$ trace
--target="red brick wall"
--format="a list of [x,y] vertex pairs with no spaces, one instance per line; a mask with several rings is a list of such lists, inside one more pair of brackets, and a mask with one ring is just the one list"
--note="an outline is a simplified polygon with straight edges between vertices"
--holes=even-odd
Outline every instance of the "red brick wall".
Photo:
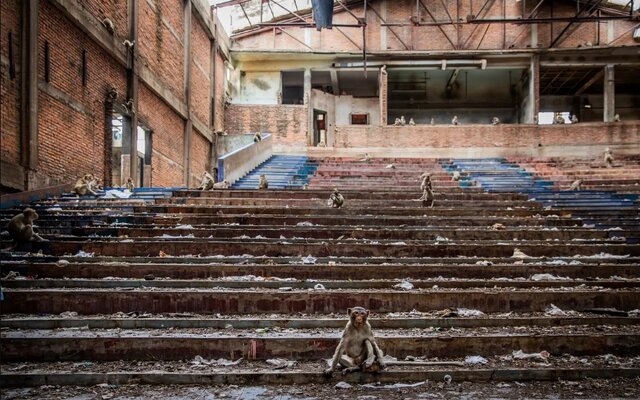
[[139,115],[141,120],[153,130],[152,137],[153,148],[152,159],[152,186],[181,186],[183,179],[183,143],[184,121],[146,87],[142,83],[139,87]]
[[232,104],[227,109],[225,115],[225,128],[230,134],[235,134],[260,131],[263,132],[269,132],[273,134],[274,144],[280,145],[301,146],[307,146],[307,132],[308,110],[307,106],[299,105],[242,105]]
[[214,96],[216,100],[215,105],[215,118],[213,126],[215,130],[220,131],[224,129],[225,123],[225,110],[224,103],[226,82],[225,84],[226,69],[223,58],[220,53],[216,50],[215,64],[216,62],[215,81],[215,94]]
[[191,173],[189,187],[194,187],[199,184],[203,171],[207,170],[207,171],[211,172],[209,168],[210,152],[210,142],[194,130],[191,143]]
[[209,125],[210,119],[210,73],[211,47],[209,39],[205,31],[197,18],[193,17],[192,22],[191,44],[192,54],[191,77],[191,98],[192,108],[196,116],[204,123]]
[[[509,48],[512,44],[517,48],[524,48],[531,44],[531,35],[532,25],[500,24],[460,24],[459,37],[456,26],[450,25],[432,26],[408,26],[380,27],[381,19],[371,10],[367,15],[367,47],[369,51],[384,50],[437,50],[472,49],[496,49]],[[347,28],[311,32],[311,47],[316,51],[357,51],[357,48],[346,36],[358,45],[362,45],[361,29]],[[477,15],[484,2],[460,1],[460,10],[456,10],[456,1],[422,0],[437,21],[447,21],[449,17],[442,3],[447,4],[449,14],[455,19],[459,17],[464,19],[470,14]],[[573,26],[557,46],[573,48],[588,41],[596,45],[597,22],[587,22]],[[389,23],[408,23],[411,17],[416,17],[416,2],[412,0],[387,0],[386,5],[387,12],[385,20]],[[245,49],[274,49],[274,37],[272,29],[259,34],[234,40],[234,48]],[[297,40],[285,34],[275,33],[275,48],[282,50],[309,50],[296,40],[304,42],[304,30],[291,28],[286,31]],[[504,12],[507,18],[520,18],[522,14],[522,1],[506,1]],[[552,39],[550,24],[538,24],[538,41],[542,47],[547,47]],[[575,4],[554,2],[554,17],[575,15]],[[503,1],[497,1],[483,11],[483,18],[503,18]],[[634,26],[636,22],[619,20],[614,22],[616,37]],[[352,24],[356,21],[347,12],[341,12],[334,15],[334,24],[343,23]],[[382,0],[369,3],[368,5],[384,18]],[[566,26],[567,22],[555,22],[553,26],[554,37]],[[541,7],[539,17],[551,17],[548,3]],[[633,44],[631,33],[627,33],[626,37],[618,41],[616,45]],[[381,48],[380,36],[381,28],[386,30],[387,48]],[[421,8],[421,21],[426,22],[433,22],[428,13]],[[601,28],[601,43],[606,44],[606,23]],[[356,15],[363,16],[362,7],[349,7]],[[529,10],[537,3],[527,2]]]
[[[0,55],[1,59],[0,68],[0,96],[1,100],[0,113],[0,132],[1,150],[0,155],[3,161],[13,163],[18,163],[20,158],[20,122],[19,113],[20,71],[20,33],[21,29],[20,18],[21,8],[19,0],[2,0],[0,4]],[[8,44],[10,31],[12,35],[14,64],[16,69],[15,78],[11,79],[9,73],[9,51]]]
[[[39,13],[39,68],[38,77],[44,86],[44,44],[46,40],[49,44],[50,60],[50,79],[49,86],[62,92],[64,97],[61,101],[42,90],[39,91],[39,117],[38,121],[39,139],[39,155],[38,172],[46,175],[54,181],[70,182],[88,171],[104,177],[104,134],[105,130],[104,103],[110,87],[116,87],[120,93],[125,93],[126,77],[124,69],[112,59],[80,30],[71,25],[58,9],[46,1],[41,1]],[[87,68],[87,86],[82,85],[82,50],[86,50]]]
[[110,19],[114,25],[115,34],[120,38],[125,39],[128,35],[128,4],[129,0],[83,0],[82,3],[84,8],[100,21],[102,21],[106,18]]
[[335,146],[344,148],[353,147],[516,147],[534,147],[540,145],[607,144],[640,144],[640,124],[636,122],[622,122],[617,124],[588,123],[573,125],[549,125],[545,126],[527,125],[488,125],[432,126],[428,125],[406,126],[337,126],[335,130]]
[[156,75],[161,76],[169,89],[180,99],[184,100],[183,82],[184,78],[184,54],[183,45],[184,31],[183,0],[151,0],[153,7],[145,0],[138,1],[139,9],[138,49],[142,63],[147,65]]

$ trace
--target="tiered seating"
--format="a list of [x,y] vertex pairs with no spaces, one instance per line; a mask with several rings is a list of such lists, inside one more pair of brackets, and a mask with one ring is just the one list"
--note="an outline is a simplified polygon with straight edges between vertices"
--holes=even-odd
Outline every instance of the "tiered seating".
[[[505,185],[485,168],[488,163],[511,179],[517,176],[532,178],[501,162],[477,160],[479,164],[431,160],[395,160],[396,170],[383,168],[393,159],[361,163],[356,160],[322,160],[307,190],[255,190],[175,191],[172,197],[147,200],[42,201],[34,205],[40,213],[39,229],[51,242],[34,243],[11,253],[3,251],[0,269],[5,295],[1,322],[2,383],[17,385],[125,383],[255,384],[363,382],[442,381],[447,374],[457,381],[579,379],[585,377],[633,378],[640,375],[640,280],[637,266],[640,261],[640,246],[621,238],[638,237],[637,209],[585,207],[569,204],[559,209],[530,199],[529,195],[504,191]],[[326,378],[321,374],[338,341],[347,308],[358,305],[370,308],[373,327],[385,352],[403,361],[408,356],[434,361],[460,361],[462,366],[393,366],[381,374]],[[418,176],[426,170],[433,174],[436,200],[434,208],[421,208]],[[463,177],[481,184],[466,190],[450,180],[446,170],[464,165]],[[616,219],[616,230],[603,230],[576,216],[578,212],[590,212],[593,218]],[[344,209],[333,209],[326,206],[330,187],[339,186],[347,200]],[[278,358],[299,362],[279,370],[265,360]],[[3,224],[18,208],[1,211]],[[477,365],[470,356],[483,356],[486,360]],[[243,362],[224,366],[220,358]],[[495,191],[481,191],[490,182]],[[538,188],[511,182],[519,188]],[[537,353],[526,359],[521,353]]]
[[294,189],[301,188],[308,184],[308,176],[313,174],[316,168],[316,164],[310,161],[304,156],[291,156],[275,155],[260,165],[248,174],[233,184],[233,189],[254,189],[258,187],[260,175],[264,174],[269,182],[269,187],[273,189]]

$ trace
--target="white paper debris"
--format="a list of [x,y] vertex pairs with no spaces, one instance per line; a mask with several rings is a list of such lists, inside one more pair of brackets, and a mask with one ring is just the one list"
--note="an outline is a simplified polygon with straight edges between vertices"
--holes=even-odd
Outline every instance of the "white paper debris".
[[193,226],[189,224],[184,224],[186,225],[178,225],[174,228],[179,229],[194,229],[194,227]]
[[564,280],[562,281],[572,280],[571,278],[565,277],[556,276],[548,273],[544,273],[542,274],[535,274],[530,276],[528,280],[537,281],[558,280]]
[[393,286],[393,288],[403,290],[410,290],[414,289],[414,285],[410,282],[406,281],[401,281],[401,282]]
[[303,264],[315,264],[317,260],[318,259],[310,255],[306,256],[308,257],[303,257],[302,260]]
[[551,303],[549,307],[545,309],[545,314],[549,315],[558,316],[563,316],[568,314],[561,309],[553,304],[552,305]]
[[480,317],[486,315],[482,311],[473,309],[462,308],[458,308],[456,311],[460,317]]
[[481,356],[467,356],[464,362],[467,364],[473,365],[482,364],[487,364],[488,360],[485,358]]
[[280,369],[291,368],[297,365],[297,362],[279,358],[275,358],[277,359],[267,359],[266,362],[270,365],[274,366],[274,369]]
[[321,284],[317,284],[314,286],[314,290],[326,290],[325,286]]
[[514,248],[514,251],[512,256],[510,257],[514,258],[518,258],[521,259],[526,258],[530,258],[532,257],[528,255],[523,252],[517,248]]
[[192,366],[196,367],[211,366],[232,366],[240,364],[244,360],[241,358],[235,361],[232,361],[221,358],[216,360],[207,360],[202,357],[198,355],[191,361]]
[[296,226],[314,226],[314,224],[310,222],[306,221],[303,221],[298,223],[297,222]]
[[335,388],[340,389],[348,389],[352,388],[352,384],[351,386],[349,383],[342,381],[340,382],[338,382],[335,386]]
[[85,252],[82,250],[80,250],[73,256],[78,257],[94,257],[95,255],[95,253],[91,252],[92,253]]
[[412,383],[414,384],[409,384],[399,383],[386,385],[374,384],[365,384],[361,385],[362,387],[370,389],[379,389],[388,390],[408,388],[418,387],[423,385],[427,383],[426,381],[421,381],[423,382]]
[[115,199],[117,198],[122,199],[126,199],[130,198],[133,193],[128,190],[128,189],[123,190],[111,189],[113,190],[108,190],[102,198],[107,199]]
[[533,359],[541,361],[546,362],[549,356],[550,356],[549,352],[545,351],[542,351],[538,353],[525,353],[521,350],[517,350],[519,351],[514,351],[513,350],[512,355],[514,359]]

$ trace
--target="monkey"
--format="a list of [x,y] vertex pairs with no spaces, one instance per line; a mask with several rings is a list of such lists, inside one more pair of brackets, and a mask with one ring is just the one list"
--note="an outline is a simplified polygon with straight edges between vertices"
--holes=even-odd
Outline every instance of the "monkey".
[[329,198],[328,205],[333,208],[340,208],[343,206],[344,202],[344,198],[337,188],[334,188],[332,193]]
[[619,114],[617,112],[614,116],[613,121],[616,122],[621,122],[621,119]]
[[330,367],[323,372],[328,375],[335,371],[339,364],[344,368],[342,372],[344,374],[355,371],[372,372],[377,372],[385,368],[384,354],[377,344],[374,337],[371,327],[367,319],[370,312],[362,307],[355,307],[347,310],[349,316],[349,320],[346,325],[341,339],[332,358]]
[[135,111],[134,103],[133,98],[130,98],[123,104],[122,105],[127,113],[134,113]]
[[362,162],[370,162],[371,160],[371,155],[370,157],[369,153],[365,153],[363,158],[359,160]]
[[411,126],[415,126],[416,124],[413,118],[410,118],[409,121],[408,125],[409,124]]
[[104,190],[103,183],[102,185],[102,180],[96,177],[95,176],[91,183],[91,185],[92,189],[99,190]]
[[571,114],[569,118],[570,122],[573,124],[575,124],[579,122],[578,118],[575,114]]
[[492,125],[499,125],[501,123],[500,119],[496,116],[495,115],[492,119]]
[[434,196],[431,179],[429,173],[426,172],[421,175],[422,181],[420,189],[423,191],[423,195],[417,200],[423,202],[423,206],[427,207],[432,208],[434,204]]
[[268,181],[266,177],[266,175],[262,174],[259,178],[259,182],[258,189],[268,189]]
[[228,189],[230,186],[230,184],[226,179],[221,182],[214,183],[212,187],[212,189]]
[[106,28],[109,33],[113,34],[115,30],[114,25],[114,23],[108,18],[104,18],[101,23]]
[[135,187],[135,186],[131,177],[128,177],[126,182],[125,184],[125,188],[131,192],[133,192]]
[[400,124],[401,126],[405,126],[406,124],[406,120],[403,114],[400,118]]
[[401,122],[400,118],[396,118],[394,122],[395,127],[396,126],[400,126],[401,124]]
[[196,189],[201,190],[209,190],[213,189],[214,181],[213,177],[206,171],[204,171],[202,176],[200,186]]
[[576,179],[570,186],[567,190],[572,191],[581,190],[582,180],[580,179]]
[[11,237],[14,242],[14,247],[22,243],[33,241],[40,242],[47,241],[47,240],[38,235],[33,229],[33,222],[39,218],[37,212],[31,208],[25,208],[22,212],[13,217],[10,221],[7,228]]
[[132,48],[135,44],[135,39],[134,41],[130,41],[126,39],[123,42],[123,44],[128,50]]
[[435,125],[435,118],[433,117],[431,117],[430,121],[430,125]]
[[555,113],[554,119],[553,120],[553,124],[565,124],[565,120],[564,117],[562,117],[561,113]]
[[254,136],[253,141],[256,143],[262,141],[262,136],[260,132],[256,132]]
[[73,190],[74,193],[79,196],[83,196],[89,194],[94,195],[92,196],[97,196],[97,194],[92,188],[95,179],[92,174],[85,174],[84,176],[78,179],[74,185]]
[[116,100],[118,96],[118,92],[116,88],[115,87],[111,87],[107,95],[108,100],[112,102]]
[[451,122],[452,125],[459,125],[458,115],[454,115]]
[[605,150],[604,155],[604,161],[608,168],[613,166],[614,158],[608,146]]
[[459,181],[461,179],[461,175],[459,171],[454,171],[452,177],[452,181]]

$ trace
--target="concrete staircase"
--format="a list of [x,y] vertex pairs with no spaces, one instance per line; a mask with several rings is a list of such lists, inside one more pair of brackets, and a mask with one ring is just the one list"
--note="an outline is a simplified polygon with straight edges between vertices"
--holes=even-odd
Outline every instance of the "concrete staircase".
[[[420,159],[359,161],[351,159],[300,160],[270,164],[275,190],[175,190],[170,198],[65,200],[53,199],[32,204],[40,212],[39,230],[50,242],[29,244],[12,252],[2,251],[0,269],[5,298],[1,304],[1,386],[141,384],[261,385],[286,384],[330,386],[341,380],[353,383],[442,381],[447,374],[456,382],[555,380],[616,377],[629,386],[640,374],[640,273],[640,245],[617,238],[639,237],[637,207],[600,207],[600,198],[590,195],[577,202],[530,198],[547,192],[547,185],[508,162]],[[358,305],[371,309],[371,324],[385,353],[400,360],[410,357],[431,361],[459,361],[463,366],[391,367],[384,373],[326,377],[321,373],[338,342],[347,308]],[[307,190],[288,190],[284,170],[293,171],[292,165],[319,167]],[[425,171],[432,173],[437,198],[433,208],[421,208],[418,176]],[[343,209],[327,208],[326,201],[333,186],[340,186],[347,202]],[[447,174],[456,165],[467,180],[479,180],[481,186],[461,187]],[[612,232],[587,222],[579,213],[586,213],[595,221],[615,221],[617,229]],[[266,361],[276,358],[298,362],[279,370]],[[1,212],[2,224],[20,207]],[[507,192],[507,179],[515,190]]]
[[233,189],[257,189],[260,175],[266,175],[270,189],[294,189],[301,188],[309,182],[309,176],[313,175],[317,165],[306,157],[300,156],[274,155],[245,176],[233,184]]

